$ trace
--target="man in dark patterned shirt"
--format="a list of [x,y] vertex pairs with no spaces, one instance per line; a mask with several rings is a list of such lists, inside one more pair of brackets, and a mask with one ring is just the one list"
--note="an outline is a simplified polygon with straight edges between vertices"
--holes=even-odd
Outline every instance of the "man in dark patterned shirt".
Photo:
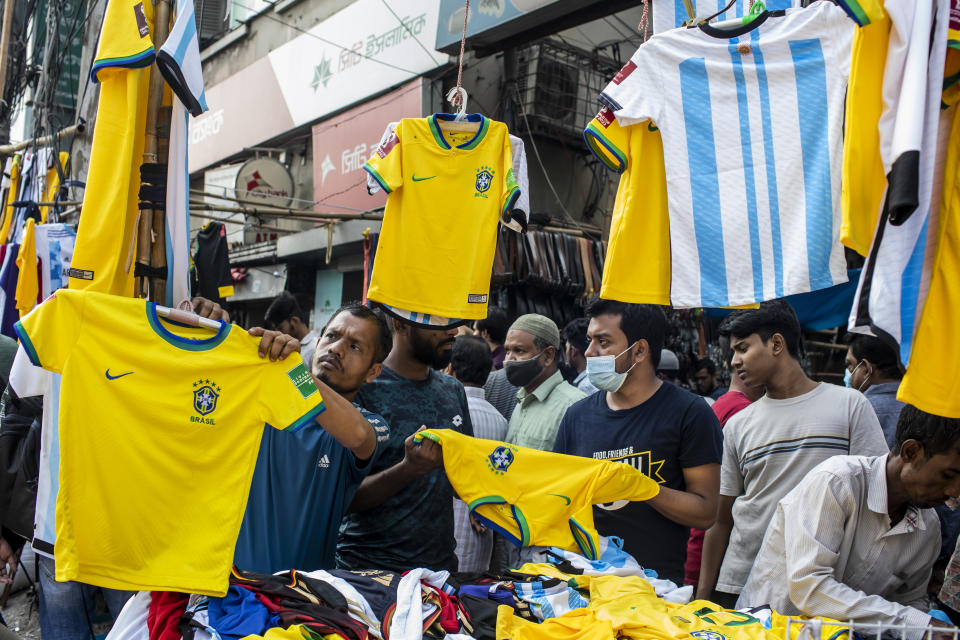
[[362,406],[383,416],[390,426],[390,439],[384,442],[368,476],[358,489],[341,527],[337,553],[337,567],[355,570],[377,568],[400,572],[419,567],[455,571],[458,565],[455,548],[452,500],[453,492],[443,469],[440,447],[428,439],[414,445],[413,434],[421,428],[450,428],[469,435],[473,435],[466,395],[462,385],[453,378],[437,371],[448,364],[456,329],[429,329],[393,319],[393,347],[378,378],[362,387],[355,399]]

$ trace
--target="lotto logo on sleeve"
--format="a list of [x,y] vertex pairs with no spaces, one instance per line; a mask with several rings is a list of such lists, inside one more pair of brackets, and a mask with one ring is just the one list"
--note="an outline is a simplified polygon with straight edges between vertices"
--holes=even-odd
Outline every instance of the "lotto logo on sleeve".
[[313,380],[304,363],[300,362],[297,366],[287,372],[288,377],[290,378],[294,385],[305,399],[318,392],[318,390]]

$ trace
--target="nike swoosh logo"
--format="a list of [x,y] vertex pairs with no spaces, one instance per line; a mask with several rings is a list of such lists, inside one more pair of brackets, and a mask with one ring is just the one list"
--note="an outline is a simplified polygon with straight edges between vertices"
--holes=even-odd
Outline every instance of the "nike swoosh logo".
[[105,371],[105,375],[108,380],[114,380],[131,374],[134,373],[133,371],[113,376],[109,373],[109,368]]
[[435,175],[433,176],[424,177],[418,178],[415,174],[412,176],[412,180],[416,182],[421,181],[428,180],[436,177]]
[[570,505],[571,501],[570,498],[564,495],[558,494],[546,494],[552,496],[553,496],[564,499],[566,503],[566,505]]

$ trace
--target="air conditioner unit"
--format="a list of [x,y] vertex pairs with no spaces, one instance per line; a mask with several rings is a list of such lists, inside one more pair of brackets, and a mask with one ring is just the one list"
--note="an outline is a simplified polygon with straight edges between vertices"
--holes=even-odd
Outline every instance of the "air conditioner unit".
[[[583,129],[600,108],[597,98],[600,92],[617,72],[618,67],[615,62],[597,56],[562,42],[548,39],[533,44],[518,52],[518,73],[517,84],[520,96],[520,107],[526,114],[526,120],[529,125],[529,133],[553,137],[560,136],[581,139]],[[526,126],[521,112],[518,118],[521,127]]]
[[194,0],[199,44],[200,50],[210,45],[224,35],[227,29],[227,16],[228,0]]

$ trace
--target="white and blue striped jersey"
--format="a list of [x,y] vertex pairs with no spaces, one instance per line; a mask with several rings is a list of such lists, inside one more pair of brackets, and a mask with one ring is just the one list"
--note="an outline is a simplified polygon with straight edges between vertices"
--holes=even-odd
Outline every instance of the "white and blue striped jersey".
[[167,306],[175,306],[190,298],[189,276],[191,265],[189,249],[190,243],[189,185],[187,144],[189,132],[189,113],[196,117],[207,110],[199,51],[193,0],[177,0],[175,21],[169,36],[157,54],[156,62],[162,74],[174,93],[169,144],[166,203],[166,247],[168,274],[164,299]]
[[843,249],[840,243],[840,186],[844,100],[849,70],[854,24],[842,10],[828,1],[803,9],[792,9],[783,14],[763,14],[747,26],[721,31],[708,25],[691,29],[676,29],[653,36],[637,51],[600,96],[623,126],[649,120],[659,127],[663,141],[668,196],[671,244],[671,303],[678,307],[718,307],[744,305],[833,286],[847,280]]
[[[682,26],[689,18],[683,0],[652,0],[653,22],[653,33],[658,33]],[[704,18],[720,12],[716,20],[722,21],[728,19],[743,17],[749,13],[752,5],[752,0],[735,0],[734,5],[726,11],[722,11],[728,4],[728,0],[690,0],[695,17]],[[800,7],[800,0],[770,0],[766,3],[766,9],[772,11]]]
[[886,0],[884,8],[891,21],[890,42],[884,72],[883,89],[884,107],[879,124],[881,154],[887,178],[887,187],[874,238],[862,272],[848,326],[849,331],[875,335],[898,345],[901,363],[909,367],[914,336],[928,292],[931,264],[936,250],[941,181],[950,130],[951,112],[940,110],[951,9],[951,0],[915,3],[910,0]]

